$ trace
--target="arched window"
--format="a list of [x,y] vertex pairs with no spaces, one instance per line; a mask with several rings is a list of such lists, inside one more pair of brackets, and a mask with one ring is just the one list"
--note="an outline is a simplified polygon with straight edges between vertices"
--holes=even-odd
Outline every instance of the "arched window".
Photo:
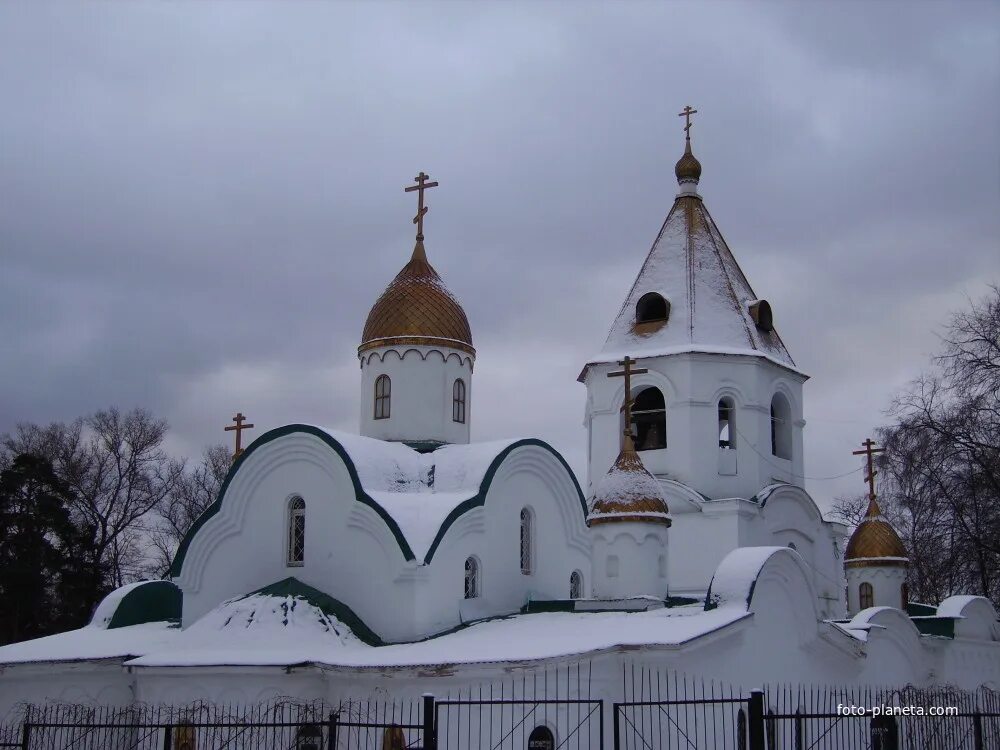
[[304,561],[305,526],[305,512],[306,508],[304,500],[296,495],[289,503],[288,522],[288,551],[287,562],[288,566],[301,566]]
[[374,419],[387,419],[390,415],[391,387],[391,382],[389,376],[382,374],[376,379],[374,389]]
[[873,592],[873,588],[871,584],[867,582],[864,582],[859,585],[859,609],[865,609],[873,606],[874,601]]
[[719,447],[725,449],[731,449],[735,448],[735,426],[734,422],[735,410],[735,405],[733,399],[729,397],[722,397],[718,403],[718,431]]
[[772,398],[770,410],[771,428],[771,446],[772,454],[777,457],[790,460],[792,456],[792,421],[791,408],[787,398],[782,393],[776,393]]
[[662,449],[667,447],[666,432],[666,420],[665,401],[662,393],[657,387],[649,387],[644,389],[634,398],[632,410],[633,432],[637,451]]
[[908,591],[908,585],[904,582],[901,586],[901,608],[904,612],[907,607],[909,602]]
[[555,750],[556,747],[554,734],[547,726],[539,725],[534,728],[529,735],[527,747],[532,749],[545,750]]
[[464,595],[464,599],[473,599],[479,597],[480,593],[480,578],[479,563],[476,557],[470,556],[465,562]]
[[463,379],[455,379],[453,386],[453,421],[459,423],[465,423],[466,419],[466,387]]
[[531,575],[533,568],[533,515],[529,508],[524,507],[520,513],[520,566],[522,575]]
[[583,578],[580,571],[573,571],[570,576],[570,599],[574,600],[583,598]]
[[650,292],[642,296],[638,301],[636,307],[636,323],[645,323],[659,321],[666,321],[669,316],[670,305],[668,301],[658,293]]

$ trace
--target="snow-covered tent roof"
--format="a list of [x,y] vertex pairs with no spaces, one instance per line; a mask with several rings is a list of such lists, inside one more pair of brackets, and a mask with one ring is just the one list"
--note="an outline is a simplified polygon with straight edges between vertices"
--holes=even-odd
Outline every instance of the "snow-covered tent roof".
[[265,433],[252,443],[234,464],[216,500],[199,518],[180,545],[170,570],[171,577],[179,576],[191,540],[208,519],[218,513],[232,478],[257,450],[271,441],[295,432],[304,432],[320,438],[344,460],[355,486],[356,499],[372,507],[387,525],[399,544],[405,558],[429,562],[448,527],[466,511],[483,504],[494,475],[509,453],[524,446],[536,446],[551,453],[564,467],[578,494],[582,515],[586,518],[587,506],[574,474],[561,455],[545,442],[535,439],[504,440],[462,445],[446,445],[423,454],[402,443],[384,441],[305,424],[292,424]]
[[[640,271],[613,324],[601,353],[587,364],[620,360],[626,353],[637,358],[692,351],[725,354],[746,354],[763,357],[795,371],[795,364],[770,320],[770,306],[764,310],[702,200],[692,185],[682,184],[682,188],[665,220]],[[645,323],[637,320],[637,303],[648,293],[660,294],[668,304],[667,320]]]

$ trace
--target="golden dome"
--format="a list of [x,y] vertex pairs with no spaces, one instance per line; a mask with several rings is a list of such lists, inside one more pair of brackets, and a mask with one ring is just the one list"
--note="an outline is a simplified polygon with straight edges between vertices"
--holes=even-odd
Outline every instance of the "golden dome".
[[689,138],[686,142],[685,152],[675,165],[675,174],[679,183],[688,181],[699,182],[702,168],[700,163],[692,154]]
[[365,324],[359,354],[366,350],[382,346],[406,344],[444,346],[464,351],[475,356],[470,327],[465,313],[457,299],[452,295],[427,259],[422,240],[418,240],[410,260],[397,275],[372,307]]
[[882,516],[874,496],[870,501],[865,517],[853,533],[848,543],[845,554],[845,565],[849,567],[861,567],[875,565],[905,565],[907,561],[907,551],[895,530]]
[[597,486],[590,504],[588,519],[590,525],[620,522],[634,522],[657,523],[670,526],[672,521],[668,518],[668,507],[658,481],[646,470],[633,446],[631,436],[626,436],[624,446],[615,463]]

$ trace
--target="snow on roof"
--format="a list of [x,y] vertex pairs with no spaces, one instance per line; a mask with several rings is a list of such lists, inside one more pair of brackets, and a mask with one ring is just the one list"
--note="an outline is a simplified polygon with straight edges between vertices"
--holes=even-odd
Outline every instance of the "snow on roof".
[[[609,333],[600,357],[618,356],[625,352],[635,357],[654,356],[651,352],[668,353],[673,349],[691,351],[698,347],[713,353],[736,353],[763,356],[793,370],[795,365],[776,330],[766,331],[757,327],[750,313],[750,305],[758,299],[702,201],[698,197],[678,196],[661,229]],[[670,302],[668,321],[654,330],[636,330],[636,303],[648,292],[657,292]]]
[[543,659],[609,649],[620,646],[675,645],[718,630],[746,617],[748,613],[731,610],[705,612],[700,604],[630,613],[618,612],[581,613],[557,612],[516,615],[481,622],[451,633],[413,643],[372,647],[357,641],[339,641],[311,628],[305,632],[269,628],[255,632],[249,629],[231,630],[222,637],[208,629],[198,631],[194,625],[167,651],[147,655],[129,662],[130,666],[264,665],[283,665],[312,662],[344,667],[398,667]]
[[719,565],[710,585],[709,597],[711,605],[717,608],[734,608],[746,611],[748,607],[752,588],[761,570],[770,557],[777,553],[789,553],[788,548],[777,546],[762,546],[738,548],[728,553]]
[[58,634],[0,647],[0,664],[93,660],[117,658],[123,659],[152,652],[170,650],[181,631],[177,625],[165,622],[158,622],[123,627],[110,630],[100,626],[92,625]]
[[977,600],[982,599],[982,597],[971,595],[954,595],[943,600],[937,607],[937,616],[942,617],[964,618],[963,611],[968,604]]
[[150,582],[146,580],[124,585],[110,592],[99,604],[95,610],[90,622],[91,627],[107,628],[115,614],[119,606],[127,594]]
[[357,471],[362,487],[398,524],[417,559],[424,559],[448,514],[464,501],[476,496],[493,461],[516,440],[503,440],[463,445],[445,445],[429,453],[420,453],[401,443],[389,442],[318,427],[341,445],[349,455]]

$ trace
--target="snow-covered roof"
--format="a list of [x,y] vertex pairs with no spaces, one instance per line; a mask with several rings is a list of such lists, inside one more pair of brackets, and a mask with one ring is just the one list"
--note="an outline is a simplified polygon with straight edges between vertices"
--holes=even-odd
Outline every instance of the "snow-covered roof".
[[129,666],[264,665],[283,666],[306,663],[359,668],[536,660],[624,647],[649,645],[672,646],[712,633],[748,617],[747,607],[727,607],[705,612],[702,603],[637,612],[547,612],[515,615],[488,620],[420,642],[379,646],[366,644],[329,608],[318,605],[324,596],[300,596],[295,588],[309,589],[291,579],[246,596],[224,602],[184,630],[164,623],[130,626],[111,631],[93,626],[0,648],[0,664],[129,658]]
[[[750,308],[758,299],[700,197],[683,192],[675,201],[611,329],[601,353],[587,364],[621,359],[626,354],[637,358],[690,351],[723,354],[745,354],[766,358],[782,366],[795,370],[795,365],[776,330],[766,330],[755,323]],[[636,305],[642,296],[651,292],[659,293],[670,305],[668,321],[663,325],[636,324]]]
[[[445,445],[429,453],[421,453],[402,443],[379,440],[313,425],[293,424],[266,433],[256,440],[241,456],[231,471],[216,502],[207,509],[180,546],[171,569],[171,575],[178,576],[191,538],[205,521],[217,512],[231,478],[256,450],[271,440],[296,432],[306,432],[318,436],[343,454],[357,478],[359,492],[387,516],[401,536],[401,544],[418,560],[429,561],[448,518],[463,503],[482,496],[488,488],[491,474],[511,451],[521,446],[536,445],[551,452],[565,464],[561,456],[544,442],[534,439],[515,439],[466,444]],[[581,512],[585,514],[585,503],[581,495]],[[577,482],[567,464],[567,475]]]

